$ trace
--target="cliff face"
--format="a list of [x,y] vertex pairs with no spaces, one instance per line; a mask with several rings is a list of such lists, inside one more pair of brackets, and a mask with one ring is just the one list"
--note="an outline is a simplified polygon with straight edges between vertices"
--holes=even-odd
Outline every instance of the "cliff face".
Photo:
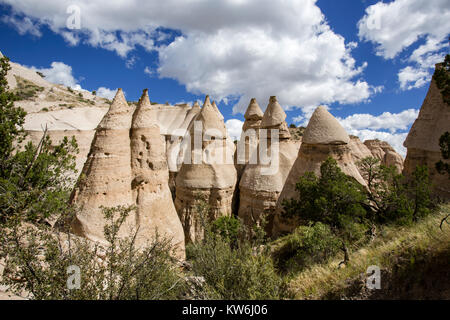
[[442,134],[450,130],[450,106],[443,101],[442,95],[436,84],[434,78],[430,84],[429,89],[420,110],[418,117],[414,123],[403,145],[407,148],[407,154],[404,165],[404,175],[411,175],[417,165],[427,165],[429,169],[430,175],[436,195],[450,200],[450,183],[447,175],[442,175],[437,172],[435,168],[435,163],[442,159],[439,144],[439,139]]
[[396,152],[387,142],[378,140],[367,140],[363,142],[368,148],[372,154],[372,156],[380,160],[381,164],[388,166],[394,166],[399,174],[403,171],[403,163],[404,161],[401,155]]

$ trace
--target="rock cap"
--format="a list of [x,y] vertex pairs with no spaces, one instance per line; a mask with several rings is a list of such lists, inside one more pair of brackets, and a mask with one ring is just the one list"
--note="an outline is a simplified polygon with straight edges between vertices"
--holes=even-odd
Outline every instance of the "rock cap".
[[274,127],[280,125],[284,122],[286,118],[286,114],[279,103],[278,102],[276,96],[271,96],[269,100],[269,103],[267,108],[263,116],[261,126],[263,128],[269,128]]
[[256,100],[256,98],[252,98],[244,115],[244,118],[247,120],[262,120],[264,114],[261,109],[259,105]]
[[351,141],[345,129],[341,125],[327,110],[325,106],[319,106],[314,112],[305,130],[302,141],[303,143],[312,144],[347,144]]

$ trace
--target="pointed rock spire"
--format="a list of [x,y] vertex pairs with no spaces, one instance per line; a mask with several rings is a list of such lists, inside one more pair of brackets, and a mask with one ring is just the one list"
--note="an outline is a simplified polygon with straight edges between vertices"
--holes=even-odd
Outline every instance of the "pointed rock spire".
[[281,124],[285,121],[286,117],[286,115],[284,111],[278,102],[276,96],[271,96],[269,102],[268,106],[264,114],[261,125],[262,128],[269,128],[277,126]]
[[213,107],[222,119],[223,120],[224,118],[219,109],[217,106],[215,101],[213,101],[212,105]]
[[252,98],[244,115],[244,118],[247,120],[262,120],[264,114],[261,109],[259,105],[256,100],[256,98]]
[[135,111],[133,115],[132,128],[143,128],[148,127],[151,125],[156,125],[157,121],[156,117],[152,116],[152,111],[153,111],[148,94],[148,89],[144,89],[142,95],[139,100]]
[[208,94],[205,99],[204,105],[199,114],[197,120],[202,122],[202,131],[204,132],[211,129],[214,129],[221,133],[223,138],[225,139],[227,135],[226,128],[223,119],[223,117],[210,102]]
[[347,144],[351,141],[345,129],[341,125],[327,110],[324,106],[319,106],[314,112],[305,130],[303,137],[303,143],[314,144]]
[[130,117],[132,109],[128,104],[121,88],[120,87],[117,91],[115,96],[108,111],[100,122],[97,128],[104,129],[111,129],[115,130],[120,129],[129,129],[131,125],[131,117]]

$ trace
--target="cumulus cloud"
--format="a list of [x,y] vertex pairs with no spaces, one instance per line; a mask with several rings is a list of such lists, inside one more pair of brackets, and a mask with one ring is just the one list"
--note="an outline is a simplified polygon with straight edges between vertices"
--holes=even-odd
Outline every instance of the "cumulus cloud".
[[418,116],[419,110],[415,109],[408,109],[398,113],[385,112],[378,116],[367,114],[354,114],[344,118],[337,118],[348,133],[359,137],[363,141],[371,139],[377,139],[386,141],[399,153],[405,158],[406,152],[406,148],[404,148],[403,143],[408,133],[409,128]]
[[[81,29],[73,32],[73,36],[67,35],[65,9],[73,2],[68,0],[56,1],[44,0],[37,3],[31,0],[0,0],[11,5],[15,15],[27,16],[38,25],[45,24],[64,37],[69,44],[74,45],[80,42],[114,51],[125,59],[138,45],[148,51],[156,50],[159,56],[159,75],[177,80],[193,93],[209,94],[219,101],[237,101],[233,112],[244,112],[250,98],[255,97],[260,101],[266,101],[270,95],[277,95],[283,107],[301,107],[305,112],[317,104],[339,102],[345,104],[367,101],[373,93],[379,92],[379,87],[373,87],[360,78],[367,63],[357,65],[350,51],[357,46],[354,42],[346,43],[344,38],[332,31],[315,0],[293,1],[251,0],[217,1],[201,0],[180,2],[175,0],[129,2],[124,0],[116,1],[112,4],[107,0],[95,1],[83,0],[77,1],[81,14]],[[178,30],[180,35],[173,39],[169,34],[162,38],[163,30]],[[163,45],[156,44],[163,38]]]
[[62,62],[52,62],[50,68],[38,68],[32,67],[32,69],[40,72],[44,75],[46,80],[53,83],[57,84],[61,84],[76,90],[80,90],[82,89],[80,85],[73,75],[72,72],[72,67]]
[[420,41],[424,42],[405,60],[413,65],[401,69],[398,74],[400,89],[407,90],[423,86],[430,80],[431,70],[437,62],[442,61],[445,53],[442,49],[446,48],[450,27],[450,2],[446,0],[396,0],[389,3],[379,2],[367,8],[364,16],[358,23],[360,39],[372,42],[377,45],[376,49],[377,54],[387,59],[393,59],[406,49]]
[[407,130],[417,117],[419,110],[413,109],[409,109],[403,111],[399,113],[395,113],[385,112],[378,116],[376,116],[369,114],[354,114],[343,119],[338,117],[338,119],[345,128],[360,129],[370,129],[374,130],[385,129],[391,132],[395,132],[399,130]]
[[[44,76],[46,80],[52,83],[59,84],[69,87],[75,90],[86,91],[86,90],[82,88],[78,80],[74,76],[72,72],[72,67],[62,62],[52,62],[50,68],[43,68],[29,67],[33,70],[41,72]],[[109,99],[113,99],[117,90],[118,89],[111,89],[101,86],[96,91],[97,96],[103,97]]]
[[96,91],[97,96],[98,96],[112,100],[114,97],[117,91],[117,89],[111,89],[103,87],[99,87]]
[[243,124],[244,122],[238,119],[230,119],[225,122],[225,123],[228,133],[230,136],[232,140],[239,140],[241,135],[242,129]]

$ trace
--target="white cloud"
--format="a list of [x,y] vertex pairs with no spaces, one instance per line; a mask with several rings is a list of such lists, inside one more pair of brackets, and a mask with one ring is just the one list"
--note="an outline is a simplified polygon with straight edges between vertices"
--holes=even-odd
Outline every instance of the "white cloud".
[[[406,148],[403,147],[403,143],[408,133],[409,128],[418,116],[419,110],[415,109],[408,109],[398,113],[385,112],[378,116],[367,114],[354,114],[344,118],[337,118],[348,133],[359,137],[363,141],[371,139],[378,139],[386,141],[399,153],[405,158],[406,152]],[[387,130],[388,132],[381,130]]]
[[417,117],[419,110],[413,109],[409,109],[403,111],[399,113],[395,113],[385,112],[378,116],[376,116],[369,114],[354,114],[343,119],[341,118],[337,118],[345,128],[358,129],[369,129],[376,130],[385,129],[391,132],[395,132],[399,130],[407,130]]
[[3,16],[1,20],[3,22],[11,25],[17,30],[19,34],[23,35],[27,33],[37,37],[41,37],[43,35],[42,34],[39,29],[39,25],[35,23],[28,17],[19,18],[14,16]]
[[[65,86],[70,87],[75,90],[86,91],[81,86],[76,78],[72,75],[72,67],[62,62],[52,62],[50,68],[43,68],[29,67],[33,70],[41,72],[44,76],[47,81],[57,84],[61,84]],[[97,96],[106,98],[110,100],[114,98],[117,89],[111,89],[101,86],[96,91]]]
[[155,71],[154,71],[147,66],[144,68],[144,73],[145,73],[151,77],[155,75]]
[[[176,0],[156,1],[134,1],[117,0],[112,3],[105,0],[94,1],[84,0],[77,1],[81,14],[81,30],[75,31],[73,36],[67,35],[65,9],[73,2],[69,0],[56,1],[44,0],[37,2],[33,0],[0,0],[11,5],[16,15],[25,15],[37,24],[46,24],[55,32],[60,34],[72,45],[82,42],[116,52],[124,58],[139,45],[148,51],[157,50],[160,64],[158,71],[161,77],[168,77],[177,80],[193,93],[210,93],[216,100],[239,99],[233,110],[237,112],[244,112],[250,98],[255,97],[260,101],[267,101],[270,95],[277,95],[281,104],[285,107],[297,106],[306,111],[319,104],[338,102],[345,104],[365,101],[378,91],[378,87],[372,87],[360,77],[367,63],[358,66],[351,53],[356,43],[345,43],[345,39],[331,30],[315,0],[294,1],[250,0],[218,1],[200,0],[180,2]],[[182,35],[166,46],[156,46],[154,42],[164,38],[159,27],[181,31]]]
[[351,129],[347,129],[348,133],[359,137],[361,141],[369,140],[373,139],[377,139],[388,142],[404,159],[406,155],[406,149],[403,144],[409,132],[395,133],[391,133],[382,131],[368,130],[367,129],[361,130]]
[[72,67],[62,62],[52,62],[50,68],[44,68],[38,69],[40,68],[31,67],[31,69],[41,72],[45,77],[47,81],[57,84],[61,84],[76,90],[81,90],[81,86],[75,78],[72,73]]
[[96,91],[97,96],[109,99],[110,100],[112,100],[114,97],[117,91],[117,89],[111,89],[103,87],[99,87]]
[[242,129],[243,124],[244,122],[238,119],[230,119],[225,122],[225,124],[229,135],[232,139],[233,140],[239,140],[241,135]]
[[406,60],[414,66],[408,66],[399,70],[398,77],[401,89],[406,90],[420,87],[426,84],[431,78],[431,71],[435,63],[442,61],[445,53],[442,49],[447,46],[450,27],[450,2],[446,0],[396,0],[389,3],[379,2],[367,8],[365,16],[358,22],[359,34],[360,39],[372,42],[377,45],[377,54],[387,59],[392,59],[409,47],[423,39],[424,43],[414,50]]

